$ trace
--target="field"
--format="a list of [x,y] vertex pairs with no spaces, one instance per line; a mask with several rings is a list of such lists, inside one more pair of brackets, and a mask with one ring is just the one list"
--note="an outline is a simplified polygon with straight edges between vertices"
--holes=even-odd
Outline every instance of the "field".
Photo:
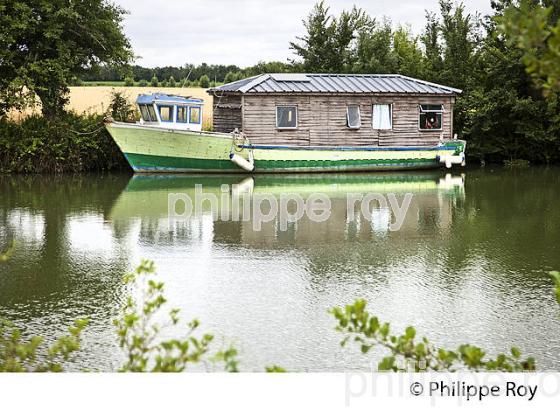
[[[70,87],[70,99],[68,109],[80,113],[104,113],[107,109],[110,103],[111,91],[118,91],[123,92],[131,103],[134,103],[139,94],[148,94],[157,92],[185,96],[190,96],[196,98],[200,98],[204,100],[203,116],[203,123],[206,130],[212,123],[212,104],[213,100],[212,96],[206,93],[206,89],[202,88],[179,88],[145,87],[102,86],[81,86],[77,87]],[[12,117],[16,119],[21,118],[21,114],[14,114]],[[34,110],[29,110],[26,114],[30,113]],[[37,107],[34,111],[38,111]]]
[[206,89],[202,88],[174,88],[152,87],[122,87],[100,86],[93,87],[89,86],[82,86],[78,87],[70,87],[70,96],[69,109],[80,113],[84,112],[91,113],[102,113],[106,111],[110,102],[110,98],[112,90],[123,92],[132,104],[139,94],[148,94],[158,92],[204,99],[203,118],[204,124],[211,124],[212,118],[212,96],[206,93]]

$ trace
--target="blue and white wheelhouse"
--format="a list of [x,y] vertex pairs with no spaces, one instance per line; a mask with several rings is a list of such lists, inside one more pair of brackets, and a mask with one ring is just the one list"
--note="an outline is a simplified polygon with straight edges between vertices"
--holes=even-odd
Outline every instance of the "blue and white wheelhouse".
[[141,115],[140,124],[145,125],[160,126],[166,128],[195,131],[202,131],[203,105],[203,100],[194,98],[158,93],[153,94],[143,94],[139,95],[136,102],[139,108]]

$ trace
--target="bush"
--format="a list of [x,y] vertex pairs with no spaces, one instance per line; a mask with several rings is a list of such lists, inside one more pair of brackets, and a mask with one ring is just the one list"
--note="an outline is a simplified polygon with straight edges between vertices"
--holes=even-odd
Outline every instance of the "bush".
[[158,87],[159,85],[159,81],[157,76],[155,75],[151,78],[150,85],[153,87]]
[[520,350],[516,347],[512,347],[509,354],[500,354],[493,358],[486,358],[487,354],[483,349],[469,344],[460,345],[457,350],[449,350],[438,348],[431,344],[427,338],[416,338],[416,331],[414,327],[407,327],[402,335],[391,334],[390,323],[382,323],[378,317],[372,315],[365,309],[367,304],[366,300],[358,299],[353,304],[343,307],[336,307],[330,311],[337,321],[336,330],[346,334],[340,345],[344,346],[350,340],[360,345],[361,352],[365,354],[373,348],[380,347],[388,351],[388,355],[378,364],[378,371],[455,371],[467,368],[471,371],[493,371],[512,372],[535,371],[535,362],[532,357],[522,358]]
[[127,96],[124,92],[112,90],[111,95],[111,99],[108,110],[107,114],[111,116],[115,120],[123,122],[134,122],[138,119],[137,116],[137,111],[134,105],[129,102]]
[[210,81],[208,76],[206,75],[204,75],[199,78],[199,86],[203,88],[209,88],[210,84]]
[[82,86],[83,84],[82,80],[81,79],[77,77],[73,77],[70,81],[70,85],[73,86]]
[[177,85],[175,80],[173,76],[170,76],[167,82],[168,86],[171,87],[176,87],[176,85]]
[[163,87],[167,87],[168,85],[167,80],[163,80],[161,83],[162,88]]
[[229,71],[226,75],[224,81],[226,83],[230,83],[236,81],[237,81],[243,78],[243,74],[242,73],[238,71],[234,72],[233,71]]
[[125,85],[125,86],[129,87],[134,86],[134,79],[130,77],[126,77],[124,81]]
[[141,79],[138,84],[141,87],[147,87],[148,85],[148,84],[147,80],[143,79]]
[[49,120],[42,116],[38,115],[29,116],[20,123],[9,121],[5,118],[0,120],[0,173],[74,173],[92,171],[130,169],[124,157],[104,126],[104,116],[96,114],[92,115],[78,115],[74,113],[66,113],[53,120]]
[[21,331],[11,324],[11,323],[0,318],[0,372],[60,372],[64,371],[64,365],[69,362],[73,353],[80,350],[80,338],[81,334],[88,323],[87,319],[76,320],[75,325],[68,328],[68,334],[58,339],[48,347],[44,347],[44,338],[36,335],[28,340],[23,340]]

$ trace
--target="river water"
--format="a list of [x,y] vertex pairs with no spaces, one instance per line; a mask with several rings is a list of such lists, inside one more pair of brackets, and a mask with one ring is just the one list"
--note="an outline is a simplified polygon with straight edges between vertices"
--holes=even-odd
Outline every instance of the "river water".
[[[0,265],[0,315],[16,323],[26,335],[37,334],[53,341],[76,317],[91,317],[82,349],[71,369],[115,370],[122,359],[111,322],[131,290],[122,283],[122,274],[135,267],[141,258],[154,259],[171,307],[179,307],[184,319],[199,318],[202,330],[216,335],[216,347],[236,346],[240,352],[241,371],[262,371],[266,365],[276,364],[292,371],[324,371],[367,370],[383,355],[381,350],[363,356],[355,346],[339,347],[342,336],[334,330],[335,323],[327,309],[365,297],[369,309],[398,331],[411,324],[438,346],[452,348],[464,343],[475,343],[495,354],[516,346],[536,358],[538,368],[560,370],[560,308],[556,305],[548,271],[560,268],[560,168],[531,168],[520,170],[482,168],[447,176],[444,171],[345,175],[225,177],[215,176],[139,176],[121,175],[0,177],[0,250],[15,239],[15,252],[8,263]],[[193,217],[169,221],[168,195],[172,193],[194,198],[196,184],[202,184],[202,192],[219,196],[222,183],[230,189],[240,183],[249,197],[262,193],[278,198],[289,192],[308,200],[313,193],[321,193],[330,199],[330,218],[317,223],[305,215],[281,228],[280,215],[256,228],[253,220],[215,220],[207,206]],[[399,204],[411,193],[412,197],[400,230],[390,230],[395,215],[380,203],[372,203],[371,214],[349,218],[348,194],[394,194]]]

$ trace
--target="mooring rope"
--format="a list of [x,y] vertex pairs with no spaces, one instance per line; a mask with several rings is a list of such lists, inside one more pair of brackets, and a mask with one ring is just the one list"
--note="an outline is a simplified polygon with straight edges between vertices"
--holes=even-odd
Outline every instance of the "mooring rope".
[[90,135],[94,134],[98,132],[104,128],[106,127],[103,125],[99,127],[92,131],[86,132],[80,132],[70,129],[70,133],[71,132],[77,135]]

